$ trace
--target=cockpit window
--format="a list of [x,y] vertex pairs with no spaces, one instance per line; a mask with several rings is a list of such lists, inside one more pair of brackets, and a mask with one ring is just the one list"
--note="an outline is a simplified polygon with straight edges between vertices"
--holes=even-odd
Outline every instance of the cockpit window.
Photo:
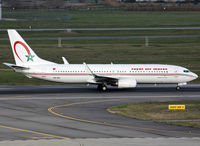
[[187,73],[191,72],[188,70],[183,70],[183,72]]

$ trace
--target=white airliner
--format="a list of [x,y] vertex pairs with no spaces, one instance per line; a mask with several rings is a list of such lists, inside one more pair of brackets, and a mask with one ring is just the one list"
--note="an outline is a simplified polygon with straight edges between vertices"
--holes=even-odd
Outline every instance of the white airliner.
[[99,90],[107,90],[107,85],[116,86],[119,88],[134,88],[140,83],[155,83],[153,84],[168,83],[177,84],[177,89],[179,89],[180,85],[184,85],[188,82],[198,78],[196,74],[183,67],[172,65],[150,64],[88,64],[85,63],[81,64],[69,64],[67,60],[63,57],[64,64],[59,64],[41,59],[36,54],[17,32],[16,30],[8,30],[10,41],[16,64],[4,63],[6,65],[10,67],[15,71],[21,73],[30,78],[35,78],[40,79],[57,82],[68,83],[97,84]]

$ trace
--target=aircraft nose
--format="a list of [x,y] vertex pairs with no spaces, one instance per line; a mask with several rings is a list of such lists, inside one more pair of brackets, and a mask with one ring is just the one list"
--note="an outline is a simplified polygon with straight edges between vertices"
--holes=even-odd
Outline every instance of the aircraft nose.
[[193,75],[195,79],[198,78],[198,75],[194,73],[193,74]]

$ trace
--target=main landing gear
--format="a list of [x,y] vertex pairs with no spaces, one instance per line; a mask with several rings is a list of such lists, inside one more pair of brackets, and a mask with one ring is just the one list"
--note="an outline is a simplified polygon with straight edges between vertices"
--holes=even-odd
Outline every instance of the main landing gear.
[[180,90],[180,86],[177,86],[176,89],[178,92]]
[[98,84],[97,89],[100,91],[106,91],[107,90],[107,86],[104,84]]

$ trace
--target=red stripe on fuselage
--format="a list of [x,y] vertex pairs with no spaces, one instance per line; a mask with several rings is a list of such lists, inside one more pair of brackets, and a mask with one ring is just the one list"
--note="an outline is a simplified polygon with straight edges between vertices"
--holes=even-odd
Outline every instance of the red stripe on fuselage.
[[[103,76],[184,76],[193,77],[195,76],[183,74],[98,74],[96,75]],[[40,75],[55,76],[86,76],[89,74],[47,74],[33,73],[23,73],[26,75]]]

